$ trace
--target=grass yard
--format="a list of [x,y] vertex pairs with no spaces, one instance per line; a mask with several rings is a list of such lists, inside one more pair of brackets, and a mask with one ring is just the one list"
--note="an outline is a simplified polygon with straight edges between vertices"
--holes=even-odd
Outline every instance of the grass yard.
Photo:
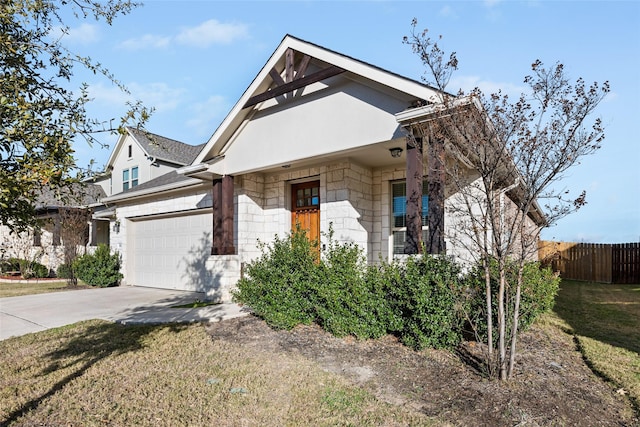
[[[6,282],[0,282],[0,298],[36,294],[52,292],[64,290],[68,288],[66,281],[57,281],[45,280],[39,281],[33,280],[28,283]],[[79,285],[79,287],[75,289],[86,287],[85,285]]]
[[0,342],[0,425],[206,425],[434,425],[433,420],[411,409],[381,402],[359,387],[351,385],[343,378],[325,371],[301,356],[276,354],[271,357],[260,356],[237,343],[212,340],[202,325],[124,326],[102,321],[90,321]]
[[628,394],[637,411],[640,411],[640,285],[618,285],[562,280],[554,311],[562,321],[569,332],[574,334],[575,340],[585,360],[596,373],[613,383],[620,393]]

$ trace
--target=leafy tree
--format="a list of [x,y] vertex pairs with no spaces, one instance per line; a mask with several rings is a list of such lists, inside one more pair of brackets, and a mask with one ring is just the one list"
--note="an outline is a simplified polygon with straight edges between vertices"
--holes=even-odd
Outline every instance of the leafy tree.
[[72,141],[79,134],[90,143],[97,143],[96,132],[116,132],[132,120],[142,123],[148,118],[148,111],[138,102],[129,105],[130,109],[116,128],[89,116],[86,109],[89,102],[88,86],[73,79],[74,68],[78,66],[102,75],[126,92],[126,88],[104,67],[90,58],[75,54],[63,46],[64,37],[57,37],[60,28],[64,35],[71,28],[62,21],[63,12],[71,11],[77,20],[92,17],[110,24],[119,15],[127,14],[137,5],[128,0],[110,0],[103,2],[95,0],[3,0],[0,6],[0,222],[16,230],[23,230],[34,223],[34,207],[40,187],[62,188],[81,178],[73,156]]
[[[527,261],[536,256],[540,231],[585,205],[585,191],[573,196],[560,185],[564,174],[584,157],[597,151],[605,135],[600,119],[588,119],[609,91],[609,83],[588,85],[580,78],[572,82],[559,62],[549,69],[538,59],[531,64],[532,73],[523,80],[529,91],[514,100],[500,92],[486,96],[477,88],[467,95],[461,91],[454,95],[445,91],[451,75],[459,67],[455,52],[447,57],[436,41],[430,38],[427,31],[416,31],[417,21],[413,20],[411,34],[403,39],[420,58],[426,69],[423,80],[440,90],[440,99],[425,107],[434,119],[417,124],[414,132],[431,141],[444,141],[450,154],[446,167],[447,185],[454,200],[449,206],[453,220],[448,238],[459,247],[464,247],[484,271],[486,300],[487,362],[489,372],[505,379],[511,376],[514,368],[523,281]],[[497,307],[497,325],[493,323],[493,305]],[[492,283],[498,283],[498,293],[492,292]],[[497,335],[497,354],[495,353],[493,333]],[[509,269],[516,265],[516,274],[509,274]]]

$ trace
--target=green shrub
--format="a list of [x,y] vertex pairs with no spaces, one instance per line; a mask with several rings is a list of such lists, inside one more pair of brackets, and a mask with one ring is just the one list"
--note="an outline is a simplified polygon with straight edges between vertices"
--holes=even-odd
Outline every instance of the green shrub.
[[72,266],[69,264],[61,264],[58,268],[56,272],[56,277],[58,278],[65,279],[69,279],[73,277],[73,273]]
[[[560,278],[549,268],[541,268],[539,262],[529,262],[524,265],[522,281],[521,298],[519,312],[518,331],[524,331],[543,313],[552,309],[559,288]],[[469,313],[474,314],[470,319],[472,328],[480,340],[487,340],[486,296],[484,270],[477,265],[467,277],[467,282],[473,296]],[[506,338],[511,336],[511,320],[515,306],[518,267],[515,262],[509,262],[506,266],[506,282],[507,282],[505,311],[507,318]],[[499,271],[497,261],[493,260],[490,267],[491,271],[492,313],[494,329],[493,336],[496,345],[498,339],[497,322],[498,309]]]
[[25,269],[22,276],[26,279],[31,278],[45,278],[49,277],[49,269],[44,265],[34,261],[26,262]]
[[284,238],[276,236],[271,244],[260,243],[261,256],[247,265],[246,276],[239,281],[233,298],[237,302],[246,304],[252,308],[255,314],[261,317],[271,326],[278,329],[290,329],[299,324],[308,324],[314,321],[312,294],[317,280],[318,242],[310,242],[305,231],[298,228]]
[[21,275],[24,279],[37,278],[45,278],[49,276],[49,271],[47,267],[35,261],[17,258],[9,258],[1,262],[0,266],[0,270],[4,273],[12,271],[20,271]]
[[73,268],[78,278],[87,284],[94,286],[103,287],[115,286],[123,276],[120,272],[120,255],[116,252],[112,255],[108,246],[104,245],[99,245],[94,254],[86,254],[76,259],[73,264]]
[[351,335],[361,339],[376,338],[388,333],[397,333],[405,344],[414,348],[437,347],[451,347],[461,340],[462,309],[456,299],[462,291],[459,267],[449,259],[441,257],[409,257],[406,263],[382,263],[376,266],[367,266],[362,249],[354,243],[338,243],[334,241],[332,228],[327,235],[328,243],[321,259],[317,257],[317,242],[310,243],[305,232],[298,229],[283,239],[278,237],[269,245],[261,244],[262,255],[247,266],[246,276],[240,280],[234,293],[235,301],[249,306],[273,328],[290,329],[297,325],[315,322],[327,331],[337,336]]
[[464,289],[464,284],[460,277],[460,267],[448,257],[423,255],[408,257],[404,263],[396,262],[382,266],[385,276],[390,278],[388,294],[396,315],[400,316],[401,323],[398,334],[404,344],[415,349],[432,348],[449,348],[458,344],[462,339],[462,329],[465,309],[462,305]]
[[2,273],[5,273],[13,271],[20,271],[20,260],[17,258],[7,258],[9,259],[4,259],[0,264],[0,269]]
[[316,322],[326,330],[336,336],[343,336],[352,335],[360,339],[376,338],[386,334],[391,327],[392,310],[387,298],[386,289],[383,282],[376,276],[368,271],[362,248],[354,243],[338,243],[333,240],[333,230],[328,233],[328,248],[318,268],[320,272],[314,295]]

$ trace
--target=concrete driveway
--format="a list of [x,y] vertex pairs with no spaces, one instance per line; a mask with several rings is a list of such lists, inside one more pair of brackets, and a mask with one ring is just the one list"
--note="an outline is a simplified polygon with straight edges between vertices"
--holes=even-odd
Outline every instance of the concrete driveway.
[[236,304],[221,304],[198,308],[173,308],[173,306],[204,299],[204,293],[124,286],[121,287],[88,289],[23,296],[0,298],[0,340],[62,326],[90,319],[100,319],[124,323],[159,323],[212,322],[244,315],[248,313]]

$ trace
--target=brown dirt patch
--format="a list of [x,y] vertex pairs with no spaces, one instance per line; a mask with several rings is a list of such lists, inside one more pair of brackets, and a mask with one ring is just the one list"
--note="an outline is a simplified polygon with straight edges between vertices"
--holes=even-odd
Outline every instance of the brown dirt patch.
[[635,426],[640,425],[627,400],[591,372],[576,349],[571,336],[551,326],[537,326],[521,336],[516,376],[507,383],[485,379],[471,364],[462,361],[462,353],[472,356],[479,351],[478,346],[468,342],[462,346],[460,354],[434,350],[417,352],[407,348],[390,336],[378,340],[358,341],[352,338],[338,339],[315,326],[300,326],[290,331],[274,331],[254,315],[208,325],[207,329],[212,339],[241,343],[256,352],[299,354],[319,364],[324,370],[341,375],[372,393],[381,400],[395,404],[408,406],[444,422],[462,426],[545,426],[549,425],[586,426]]

